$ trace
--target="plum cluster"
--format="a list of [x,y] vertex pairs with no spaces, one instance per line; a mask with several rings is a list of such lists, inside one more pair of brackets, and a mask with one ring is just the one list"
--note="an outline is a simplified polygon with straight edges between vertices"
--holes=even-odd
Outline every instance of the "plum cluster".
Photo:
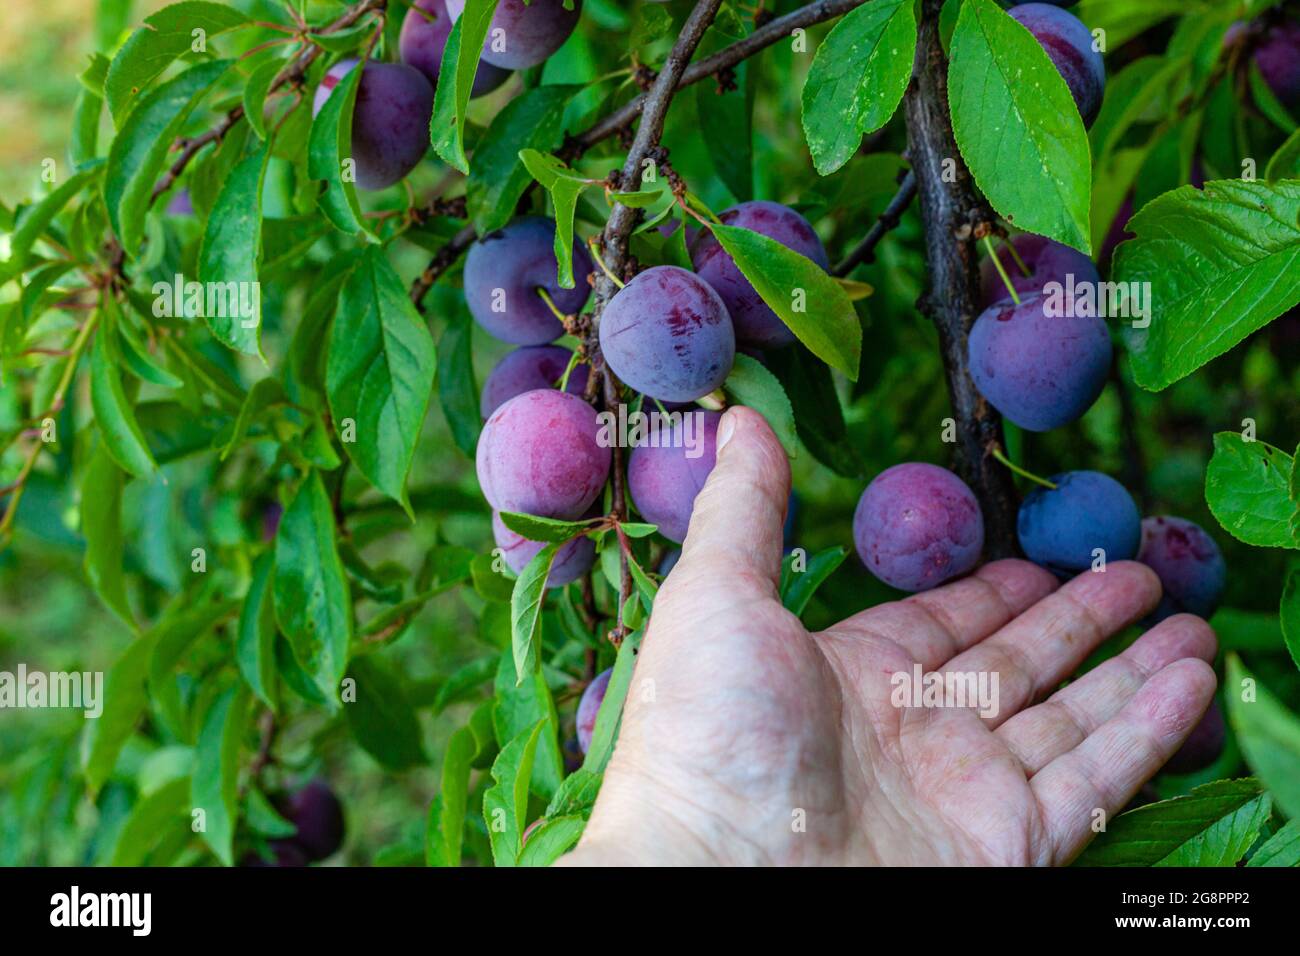
[[[610,449],[598,443],[599,424],[595,411],[582,397],[588,391],[590,368],[556,340],[565,334],[565,318],[580,313],[589,295],[594,260],[581,244],[572,245],[573,288],[559,286],[554,221],[529,215],[477,240],[468,251],[464,271],[465,300],[477,324],[496,339],[518,346],[496,365],[482,388],[481,409],[485,422],[476,453],[479,482],[494,513],[494,538],[507,564],[518,573],[543,547],[507,529],[498,512],[511,511],[567,520],[593,515],[610,470]],[[642,395],[642,408],[691,412],[691,420],[668,418],[652,439],[636,444],[628,458],[627,487],[638,513],[668,539],[680,543],[685,538],[695,498],[715,464],[718,413],[695,406],[723,386],[739,349],[775,348],[794,341],[794,335],[770,309],[706,228],[690,236],[694,271],[671,265],[653,266],[637,274],[611,297],[600,318],[598,341],[605,364],[624,384]],[[769,236],[826,268],[827,257],[809,222],[793,210],[772,202],[746,202],[722,212],[720,220]],[[559,550],[547,582],[552,588],[575,580],[591,567],[595,553],[590,541],[576,540]]]

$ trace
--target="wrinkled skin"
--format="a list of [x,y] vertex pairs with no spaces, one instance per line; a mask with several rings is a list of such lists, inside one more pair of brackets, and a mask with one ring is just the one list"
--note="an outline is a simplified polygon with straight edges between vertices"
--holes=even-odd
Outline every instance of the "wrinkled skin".
[[[562,864],[1064,864],[1092,838],[1093,807],[1116,814],[1179,746],[1211,701],[1215,637],[1203,621],[1186,615],[1168,619],[1122,654],[1055,694],[1062,706],[1037,706],[1103,639],[1146,614],[1159,600],[1159,580],[1139,563],[1114,563],[1103,575],[1085,575],[1059,588],[1050,574],[1024,561],[1000,561],[946,587],[865,611],[825,631],[810,634],[779,602],[782,513],[789,493],[789,466],[778,442],[757,413],[740,407],[727,413],[717,465],[697,501],[682,559],[661,590],[635,668],[618,742],[583,840]],[[890,704],[890,673],[909,670],[915,661],[926,667],[1000,672],[1002,713],[986,722],[970,709],[897,709]],[[807,815],[804,833],[791,826],[800,809]]]

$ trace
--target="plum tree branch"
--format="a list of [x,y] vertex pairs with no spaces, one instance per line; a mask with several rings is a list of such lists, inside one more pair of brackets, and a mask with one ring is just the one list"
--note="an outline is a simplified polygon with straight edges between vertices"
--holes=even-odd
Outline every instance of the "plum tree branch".
[[[800,29],[835,18],[860,5],[866,0],[819,0],[765,23],[748,36],[681,70],[674,85],[673,92],[735,66]],[[570,140],[559,154],[568,161],[576,159],[592,147],[627,128],[641,116],[654,88],[635,97]],[[430,288],[476,239],[473,227],[467,226],[455,235],[433,258],[427,267],[412,284],[411,297],[418,307]]]
[[979,283],[977,240],[991,229],[996,218],[976,189],[956,146],[948,105],[947,62],[939,37],[939,16],[944,0],[923,0],[914,72],[904,103],[912,167],[916,177],[925,237],[928,283],[918,307],[934,322],[938,332],[956,426],[956,467],[981,502],[986,534],[986,553],[994,558],[1016,555],[1016,516],[1018,501],[1011,473],[992,458],[991,451],[1004,443],[1001,417],[978,393],[968,371],[967,335],[978,313]]
[[898,191],[861,241],[832,269],[832,274],[838,277],[847,276],[858,265],[874,261],[875,248],[887,233],[898,226],[903,214],[917,194],[917,180],[914,170],[909,170],[900,183]]

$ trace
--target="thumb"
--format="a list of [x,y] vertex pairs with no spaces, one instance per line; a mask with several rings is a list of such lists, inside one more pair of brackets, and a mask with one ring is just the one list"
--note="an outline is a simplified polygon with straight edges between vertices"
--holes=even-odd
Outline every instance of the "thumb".
[[683,581],[699,576],[718,581],[720,577],[730,586],[762,585],[767,580],[774,589],[779,580],[784,520],[790,491],[790,468],[785,452],[763,416],[750,408],[735,405],[724,413],[717,428],[717,462],[696,498],[676,576]]

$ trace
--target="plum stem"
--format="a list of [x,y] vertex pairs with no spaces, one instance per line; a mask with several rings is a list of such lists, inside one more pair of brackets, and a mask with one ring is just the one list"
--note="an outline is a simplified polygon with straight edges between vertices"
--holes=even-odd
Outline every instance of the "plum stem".
[[1004,237],[1004,241],[1005,247],[1015,262],[1023,277],[1027,278],[1031,276],[1031,271],[1026,264],[1011,240]]
[[588,242],[588,247],[593,258],[605,276],[621,290],[626,285],[610,269],[605,262],[600,253],[598,248],[600,236],[593,236]]
[[1000,462],[1014,473],[1024,478],[1054,491],[1058,486],[1054,483],[1040,477],[1026,470],[1012,462],[1005,454],[1000,446],[995,444],[991,449],[990,453],[994,459]]
[[537,294],[545,303],[556,318],[563,324],[568,316],[560,310],[544,287],[538,286],[534,290]]
[[726,403],[725,396],[722,389],[718,388],[708,394],[697,399],[697,404],[706,409],[712,411],[721,411],[726,408]]
[[558,383],[558,389],[562,391],[566,390],[571,375],[578,363],[579,359],[578,352],[574,351],[571,355],[565,370]]
[[999,257],[992,243],[990,236],[986,235],[982,240],[993,264],[1002,281],[1009,293],[1013,301],[1017,306],[1021,304],[1021,300]]

